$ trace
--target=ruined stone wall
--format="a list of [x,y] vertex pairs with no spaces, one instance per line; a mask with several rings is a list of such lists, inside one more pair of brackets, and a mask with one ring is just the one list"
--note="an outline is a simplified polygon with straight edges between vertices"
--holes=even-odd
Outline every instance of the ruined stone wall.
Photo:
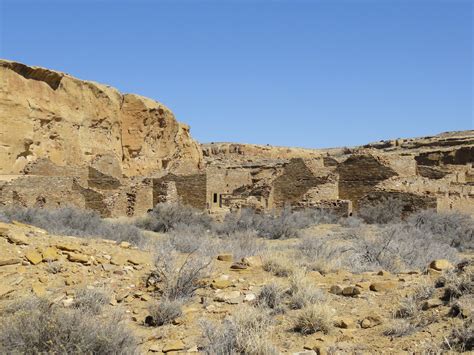
[[339,197],[342,199],[352,200],[355,209],[357,208],[359,199],[374,190],[375,186],[382,181],[398,174],[391,168],[387,162],[379,157],[367,154],[365,155],[355,155],[351,156],[338,166],[336,170],[339,175]]
[[175,199],[180,203],[199,209],[206,209],[206,190],[207,192],[206,183],[206,173],[197,173],[199,174],[185,175],[181,175],[169,174],[160,178],[153,178],[153,205],[162,202],[171,202],[166,199],[165,193],[167,196],[170,192],[169,187],[174,186],[176,193]]
[[84,208],[87,206],[86,196],[80,191],[74,188],[77,183],[76,179],[71,177],[55,177],[33,176],[12,176],[8,179],[0,179],[0,205],[9,206],[13,205],[27,207],[47,207],[54,208],[62,206],[72,205]]

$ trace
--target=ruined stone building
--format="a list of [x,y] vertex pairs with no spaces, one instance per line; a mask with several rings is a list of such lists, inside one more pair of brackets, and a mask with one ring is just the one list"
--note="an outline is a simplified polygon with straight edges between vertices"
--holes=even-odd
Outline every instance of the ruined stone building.
[[103,216],[133,216],[143,214],[157,203],[166,202],[182,203],[217,214],[248,207],[264,210],[277,209],[287,205],[297,208],[327,208],[345,216],[365,204],[389,196],[402,200],[406,211],[428,208],[443,210],[456,210],[474,214],[474,131],[447,133],[432,137],[378,142],[361,147],[318,150],[227,143],[199,144],[191,138],[188,126],[177,122],[171,111],[162,104],[137,95],[120,93],[111,87],[74,78],[67,74],[7,61],[0,61],[0,205],[55,207],[70,204],[99,211]]

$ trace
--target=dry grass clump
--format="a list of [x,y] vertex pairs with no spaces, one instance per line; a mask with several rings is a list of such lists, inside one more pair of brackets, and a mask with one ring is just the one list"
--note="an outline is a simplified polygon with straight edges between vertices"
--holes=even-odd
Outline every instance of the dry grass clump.
[[405,319],[394,319],[388,327],[384,330],[383,334],[387,336],[396,337],[400,337],[407,336],[417,331],[417,327],[414,325],[409,321]]
[[138,228],[130,224],[114,222],[102,219],[97,212],[89,210],[84,210],[73,207],[63,207],[54,209],[42,208],[9,207],[2,210],[3,213],[9,221],[15,220],[42,228],[53,234],[74,236],[91,238],[92,237],[101,237],[107,239],[118,241],[126,241],[140,246],[144,241],[144,237],[142,231]]
[[100,314],[102,311],[104,306],[110,303],[110,297],[108,293],[103,290],[82,288],[75,291],[75,295],[74,300],[72,307],[77,309],[81,309],[94,314]]
[[114,354],[135,353],[138,347],[137,340],[131,332],[125,327],[121,314],[104,312],[100,314],[95,314],[82,307],[69,309],[61,307],[46,299],[32,298],[15,302],[2,316],[2,321],[0,325],[0,354],[41,354],[45,353],[52,354]]
[[182,300],[171,300],[164,298],[159,303],[153,304],[148,308],[150,315],[151,319],[148,323],[154,326],[160,326],[172,323],[176,319],[182,315]]
[[295,267],[294,263],[287,258],[284,254],[280,253],[279,254],[267,255],[263,257],[262,266],[263,270],[271,273],[276,276],[281,277],[288,277],[292,275],[295,271]]
[[326,305],[318,303],[306,307],[299,311],[294,323],[294,330],[302,334],[306,335],[321,331],[325,334],[329,334],[333,329],[333,321],[334,311]]
[[207,354],[232,355],[237,354],[260,355],[277,355],[279,352],[268,339],[270,332],[271,320],[265,312],[258,308],[246,306],[231,317],[225,319],[221,324],[217,325],[207,321],[201,321],[201,325],[205,342],[204,351]]
[[279,285],[275,283],[271,283],[263,286],[256,300],[257,305],[269,308],[279,313],[283,311],[283,303],[285,294],[285,290]]
[[220,245],[222,250],[232,250],[233,257],[237,260],[239,260],[245,257],[257,255],[263,251],[265,247],[264,241],[258,239],[257,231],[253,230],[243,230],[241,231],[236,231],[229,235],[221,236]]
[[307,306],[321,302],[325,300],[325,296],[323,291],[313,285],[306,277],[302,271],[297,272],[290,277],[290,287],[287,292],[289,296],[289,307],[292,309],[301,309]]

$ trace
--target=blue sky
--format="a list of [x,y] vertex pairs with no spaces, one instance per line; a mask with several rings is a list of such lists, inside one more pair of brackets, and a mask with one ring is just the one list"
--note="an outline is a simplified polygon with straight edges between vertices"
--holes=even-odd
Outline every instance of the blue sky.
[[202,142],[221,141],[308,147],[350,146],[383,139],[427,135],[450,130],[473,129],[473,2],[469,0],[405,0],[249,1],[245,0],[93,1],[0,0],[0,57],[68,72],[77,77],[109,84],[124,92],[136,93],[156,99],[171,108],[179,120],[191,125],[193,136]]

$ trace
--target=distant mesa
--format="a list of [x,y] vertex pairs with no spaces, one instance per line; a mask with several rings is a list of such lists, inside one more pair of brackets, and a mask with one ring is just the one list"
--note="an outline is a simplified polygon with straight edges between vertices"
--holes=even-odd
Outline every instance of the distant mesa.
[[189,126],[178,122],[171,111],[161,103],[133,94],[123,94],[109,86],[77,79],[64,73],[0,59],[0,205],[53,207],[70,204],[99,211],[104,216],[131,216],[142,214],[159,202],[178,202],[217,213],[248,207],[265,210],[291,205],[295,208],[325,208],[342,215],[349,215],[360,206],[389,196],[402,201],[406,212],[427,208],[442,210],[457,210],[474,214],[474,131],[447,132],[436,136],[408,139],[388,140],[351,148],[306,149],[230,143],[200,144],[191,138]]

